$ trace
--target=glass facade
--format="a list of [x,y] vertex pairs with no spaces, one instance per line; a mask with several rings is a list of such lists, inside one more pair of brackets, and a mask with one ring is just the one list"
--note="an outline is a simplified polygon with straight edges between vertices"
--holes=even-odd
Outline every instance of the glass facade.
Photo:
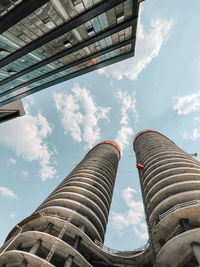
[[[11,101],[29,94],[32,93],[33,89],[50,82],[55,81],[60,82],[59,78],[63,78],[70,79],[73,73],[73,77],[81,75],[80,71],[84,69],[90,71],[90,67],[94,65],[101,67],[111,64],[112,62],[116,62],[116,58],[124,59],[118,56],[126,55],[125,58],[133,55],[135,43],[138,9],[137,1],[133,0],[120,1],[116,0],[111,3],[113,7],[109,9],[106,5],[106,1],[84,0],[80,1],[72,0],[50,0],[4,32],[0,36],[0,58],[2,62],[11,56],[14,59],[0,68],[0,105]],[[39,40],[44,37],[48,39],[48,34],[56,31],[61,26],[74,21],[75,17],[77,26],[55,38],[50,39],[40,46],[28,53],[26,47],[30,44],[34,46],[34,42]],[[82,23],[82,14],[87,16],[88,11],[92,10],[93,18],[89,19]],[[95,15],[97,9],[102,10],[101,14]],[[18,51],[23,51],[19,56]]]

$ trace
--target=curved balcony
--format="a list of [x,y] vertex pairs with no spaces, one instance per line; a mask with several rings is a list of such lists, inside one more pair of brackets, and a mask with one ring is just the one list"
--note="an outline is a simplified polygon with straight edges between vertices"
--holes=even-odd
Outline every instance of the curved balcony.
[[26,263],[28,267],[29,266],[40,267],[44,265],[46,266],[44,267],[55,267],[55,266],[41,258],[37,256],[24,251],[14,250],[10,251],[8,251],[4,252],[2,256],[0,258],[0,266],[23,266],[23,263]]
[[107,200],[108,199],[110,202],[111,195],[109,195],[109,194],[105,188],[102,184],[96,181],[96,179],[94,180],[87,177],[82,176],[78,176],[80,177],[72,178],[67,179],[65,183],[61,186],[57,187],[57,189],[62,188],[62,187],[67,185],[70,182],[82,181],[86,183],[87,185],[89,184],[94,186],[100,190]]
[[[129,266],[134,266],[133,263],[137,266],[142,266],[143,263],[152,257],[150,247],[147,245],[133,251],[121,251],[109,248],[105,246],[100,242],[96,240],[94,242],[89,238],[87,234],[86,234],[73,224],[60,218],[56,215],[57,216],[51,215],[45,215],[44,213],[40,213],[39,217],[35,215],[30,216],[30,220],[28,217],[24,222],[19,224],[23,227],[23,231],[29,231],[34,230],[43,232],[46,227],[50,222],[57,231],[56,237],[66,223],[67,224],[66,233],[64,233],[72,239],[78,234],[81,238],[81,246],[88,249],[82,249],[81,253],[83,257],[89,253],[93,258],[102,263],[102,266],[111,266],[114,264],[122,266],[126,265]],[[4,245],[2,248],[3,249],[14,239],[16,234],[18,230],[17,231],[17,227],[12,233],[12,235]],[[95,266],[95,264],[93,261],[92,265]],[[54,234],[55,236],[55,233],[50,233],[51,235]],[[63,242],[65,239],[63,236]],[[15,246],[19,245],[17,243]]]
[[[158,148],[153,148],[149,151],[147,153],[145,149],[143,152],[139,152],[135,153],[137,154],[137,158],[144,163],[149,161],[147,160],[154,155],[155,155],[162,152],[163,151],[163,147],[156,147]],[[186,155],[186,153],[181,150],[177,148],[178,149],[175,149],[170,146],[166,147],[165,148],[165,153],[171,153],[169,152],[174,153],[172,152],[177,153],[178,153],[182,155]]]
[[112,181],[111,178],[112,175],[110,171],[109,175],[104,173],[103,175],[103,173],[99,168],[95,168],[98,169],[94,171],[94,170],[90,168],[92,167],[84,167],[84,168],[82,167],[73,174],[67,177],[69,178],[78,176],[82,174],[82,173],[86,175],[89,175],[95,178],[97,177],[98,178],[102,180],[106,183],[109,188],[112,188],[113,184],[111,181]]
[[193,255],[191,244],[193,242],[199,242],[200,238],[200,228],[198,227],[199,228],[189,230],[178,235],[174,237],[165,243],[165,244],[160,250],[157,256],[157,265],[165,267],[170,266],[184,266],[184,263],[188,261],[188,259],[192,257]]
[[183,160],[181,161],[173,161],[169,163],[163,164],[161,166],[155,167],[154,168],[148,175],[144,174],[143,175],[143,181],[145,182],[146,179],[149,180],[154,176],[158,174],[158,173],[162,173],[165,169],[166,170],[172,169],[178,167],[186,168],[184,167],[192,168],[196,168],[200,167],[197,163],[192,161],[190,162],[184,162]]
[[76,173],[76,174],[71,176],[66,179],[66,181],[68,181],[72,179],[76,179],[78,177],[88,178],[97,182],[104,187],[105,187],[109,194],[111,194],[112,185],[111,187],[110,183],[109,185],[106,179],[101,176],[99,177],[95,175],[91,174],[87,172],[84,172],[84,170],[80,170],[82,171]]
[[[42,208],[44,204],[47,204],[50,200],[63,199],[69,199],[74,200],[80,203],[89,208],[95,213],[97,214],[104,226],[105,227],[107,223],[107,220],[103,212],[98,204],[90,198],[89,198],[85,195],[76,192],[72,192],[68,191],[69,192],[64,192],[56,193],[50,197],[44,202],[42,204],[40,207]],[[38,209],[36,211],[40,209],[38,207]],[[102,202],[101,203],[102,205]]]
[[199,216],[200,210],[200,200],[193,200],[191,201],[185,202],[178,204],[174,206],[170,209],[163,213],[159,215],[159,221],[153,230],[153,237],[156,247],[157,252],[160,248],[159,244],[160,240],[164,241],[164,242],[169,239],[169,238],[177,227],[179,226],[180,219],[184,218],[188,218],[190,224],[195,226],[200,224]]
[[185,158],[179,157],[172,155],[172,156],[165,158],[167,157],[161,158],[163,159],[158,159],[147,168],[145,165],[145,169],[142,174],[143,177],[146,177],[155,170],[162,166],[164,167],[165,166],[168,164],[178,162],[192,164],[198,165],[200,168],[200,164],[199,164],[195,161],[194,160]]
[[87,161],[82,164],[81,165],[76,171],[78,171],[84,169],[88,170],[89,171],[91,170],[92,172],[92,169],[90,169],[90,165],[92,167],[96,167],[98,168],[98,172],[103,175],[110,177],[112,177],[111,180],[112,182],[116,172],[116,171],[114,167],[109,160],[104,160],[103,158],[99,159],[100,158],[95,159],[91,158],[93,159],[88,159]]
[[105,232],[105,225],[103,226],[102,222],[96,214],[89,208],[83,204],[77,201],[70,199],[54,199],[56,200],[51,200],[42,205],[38,211],[45,210],[43,209],[48,208],[54,207],[60,208],[58,207],[67,208],[75,211],[81,215],[88,218],[93,225],[95,225],[96,228],[102,237],[104,236]]
[[151,155],[144,160],[143,159],[143,163],[147,166],[149,165],[153,162],[159,157],[166,157],[172,155],[181,157],[185,158],[189,158],[188,157],[185,152],[184,154],[182,151],[174,151],[171,147],[171,149],[164,150],[164,151],[161,149],[156,151]]
[[[51,194],[48,198],[49,199],[55,195],[62,194],[64,194],[66,192],[72,192],[77,193],[83,195],[88,198],[94,201],[99,207],[102,211],[106,218],[108,217],[108,210],[105,205],[104,203],[98,195],[84,188],[76,186],[67,186],[62,188],[58,190],[57,190]],[[42,203],[42,204],[46,202],[46,200]]]
[[109,173],[115,173],[116,171],[116,161],[113,165],[113,158],[111,157],[109,158],[107,157],[105,151],[104,153],[104,157],[101,157],[101,158],[93,156],[92,159],[88,159],[83,163],[81,163],[80,168],[81,168],[86,165],[89,166],[95,166],[99,168],[99,170],[104,171],[102,172],[106,171],[109,175]]
[[[188,158],[185,154],[181,153],[175,152],[173,150],[169,150],[167,151],[161,152],[153,154],[153,155],[148,158],[147,159],[147,160],[142,162],[144,165],[145,167],[144,174],[146,169],[147,170],[154,164],[158,161],[163,159],[167,159],[176,156],[183,159],[188,159]],[[192,156],[191,159],[192,161]]]
[[[149,220],[151,222],[155,221],[158,222],[159,220],[159,215],[162,214],[176,205],[180,203],[181,203],[198,199],[200,199],[200,190],[191,190],[193,191],[184,192],[176,194],[172,196],[166,198],[156,206],[156,207],[151,214]],[[152,224],[153,226],[153,223]]]
[[195,173],[200,174],[200,168],[181,167],[176,167],[171,169],[170,169],[162,172],[153,177],[151,180],[147,181],[147,180],[145,181],[144,190],[144,194],[146,195],[152,186],[161,180],[166,178],[167,177],[174,175],[179,174],[179,175],[187,173]]
[[65,186],[60,187],[59,186],[55,192],[54,190],[54,193],[58,191],[68,187],[69,186],[74,186],[86,189],[97,195],[103,202],[107,209],[108,211],[109,209],[109,203],[107,199],[103,193],[96,187],[92,185],[85,182],[79,181],[71,181],[70,183],[70,181],[65,183]]
[[[47,249],[49,251],[51,250],[54,244],[56,244],[55,247],[55,251],[54,253],[65,259],[66,259],[68,254],[69,254],[74,257],[74,261],[78,266],[91,267],[93,267],[86,260],[78,251],[68,244],[62,240],[56,237],[46,233],[35,231],[27,231],[22,233],[21,233],[15,241],[16,242],[12,243],[9,247],[9,251],[10,250],[14,249],[20,245],[23,247],[30,247],[34,245],[38,240],[41,240],[41,244],[43,248]],[[30,265],[31,263],[33,267],[34,265],[30,260]],[[31,258],[32,253],[29,253]],[[42,263],[41,260],[40,263]]]
[[95,165],[93,166],[92,162],[91,162],[89,167],[88,165],[84,163],[81,167],[81,170],[83,166],[85,170],[89,170],[90,173],[93,174],[98,177],[101,178],[105,179],[110,186],[112,189],[112,187],[114,183],[114,181],[112,181],[112,175],[113,177],[112,173],[105,168],[106,169],[99,168],[99,167]]
[[182,192],[192,191],[196,190],[200,190],[200,181],[194,181],[190,180],[192,181],[187,181],[183,182],[175,183],[171,185],[167,186],[159,191],[151,198],[149,203],[147,206],[147,208],[150,215],[155,208],[155,207],[165,199],[169,197],[169,196],[172,197],[172,196]]
[[[148,142],[145,147],[141,149],[140,147],[138,154],[139,158],[144,161],[145,160],[147,156],[151,156],[154,153],[158,151],[161,151],[162,150],[162,146],[161,144],[157,144],[157,142]],[[165,146],[165,150],[169,150],[171,149],[171,145],[167,144]],[[181,150],[177,148],[174,150],[179,151]]]
[[152,186],[146,195],[146,201],[149,202],[152,197],[159,191],[170,185],[180,182],[184,182],[188,181],[188,182],[192,180],[193,181],[200,181],[200,174],[192,173],[181,173],[183,174],[178,174],[170,176],[167,177],[159,181]]
[[65,220],[68,220],[73,224],[78,227],[81,225],[84,225],[86,234],[93,240],[97,239],[98,240],[101,242],[103,242],[103,238],[98,231],[93,223],[86,217],[80,214],[74,210],[67,208],[55,206],[50,206],[52,207],[47,207],[40,210],[40,212],[41,212],[47,215],[54,215]]

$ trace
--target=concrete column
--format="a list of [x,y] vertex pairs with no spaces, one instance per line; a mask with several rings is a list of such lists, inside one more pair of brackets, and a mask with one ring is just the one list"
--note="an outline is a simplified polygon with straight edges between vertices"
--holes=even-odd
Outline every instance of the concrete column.
[[73,246],[74,249],[77,249],[79,245],[82,238],[80,236],[76,236],[75,239]]
[[85,227],[86,226],[82,225],[78,227],[80,228],[79,229],[84,232],[85,232]]
[[194,254],[199,265],[200,265],[200,244],[197,242],[192,242],[191,244],[192,250]]
[[45,231],[45,233],[51,233],[52,230],[54,225],[51,223],[49,223],[46,228]]
[[[71,267],[72,263],[73,263],[73,259],[74,257],[70,255],[67,257],[67,259],[63,267]],[[75,238],[73,246],[74,249],[77,249],[80,243],[82,238],[80,236],[76,235]],[[84,232],[85,230],[85,226],[83,225],[82,224],[79,228],[80,230]]]
[[71,255],[70,254],[67,258],[67,261],[66,259],[65,263],[63,267],[71,267],[73,260],[74,257]]
[[[76,235],[75,238],[73,246],[73,248],[77,249],[80,243],[82,238],[80,236]],[[86,226],[82,225],[78,228],[84,232],[85,231],[85,227]]]
[[189,219],[187,218],[181,218],[179,221],[179,225],[180,223],[181,227],[185,227],[189,225]]
[[22,243],[20,243],[17,247],[16,249],[19,250],[23,250],[22,247]]
[[37,252],[41,244],[42,240],[40,239],[39,238],[30,250],[29,253],[34,254],[34,256]]

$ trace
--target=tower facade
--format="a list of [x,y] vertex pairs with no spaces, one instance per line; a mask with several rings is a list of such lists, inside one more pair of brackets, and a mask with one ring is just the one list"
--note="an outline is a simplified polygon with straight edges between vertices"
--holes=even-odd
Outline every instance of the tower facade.
[[98,264],[104,257],[101,252],[101,248],[96,245],[95,242],[103,243],[106,229],[110,205],[111,203],[117,168],[120,157],[120,149],[118,145],[111,141],[105,141],[100,143],[90,150],[81,162],[77,166],[63,181],[47,198],[37,209],[32,215],[21,222],[11,231],[7,238],[5,243],[0,252],[0,266],[59,266],[63,267],[76,266],[102,266]]
[[149,232],[149,246],[152,256],[150,266],[167,267],[191,267],[200,265],[200,186],[200,163],[189,154],[185,152],[169,139],[161,134],[153,130],[145,130],[138,133],[135,138],[133,144],[136,155],[145,210],[147,223]]

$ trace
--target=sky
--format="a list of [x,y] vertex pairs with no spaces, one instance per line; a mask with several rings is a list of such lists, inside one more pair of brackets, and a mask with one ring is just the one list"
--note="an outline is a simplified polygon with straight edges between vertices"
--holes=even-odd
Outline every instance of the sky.
[[62,83],[32,95],[23,99],[26,115],[0,125],[0,168],[1,172],[0,187],[1,218],[0,223],[0,245],[2,244],[10,230],[23,219],[32,214],[39,205],[67,175],[73,168],[95,144],[102,140],[114,140],[119,144],[122,150],[122,157],[119,164],[104,246],[120,250],[134,250],[146,244],[148,239],[144,213],[135,156],[132,145],[134,135],[142,129],[155,129],[168,137],[188,153],[200,153],[200,36],[198,32],[200,25],[199,15],[200,1],[194,0],[189,5],[187,0],[168,1],[162,0],[146,0],[140,4],[140,15],[137,31],[135,57]]

